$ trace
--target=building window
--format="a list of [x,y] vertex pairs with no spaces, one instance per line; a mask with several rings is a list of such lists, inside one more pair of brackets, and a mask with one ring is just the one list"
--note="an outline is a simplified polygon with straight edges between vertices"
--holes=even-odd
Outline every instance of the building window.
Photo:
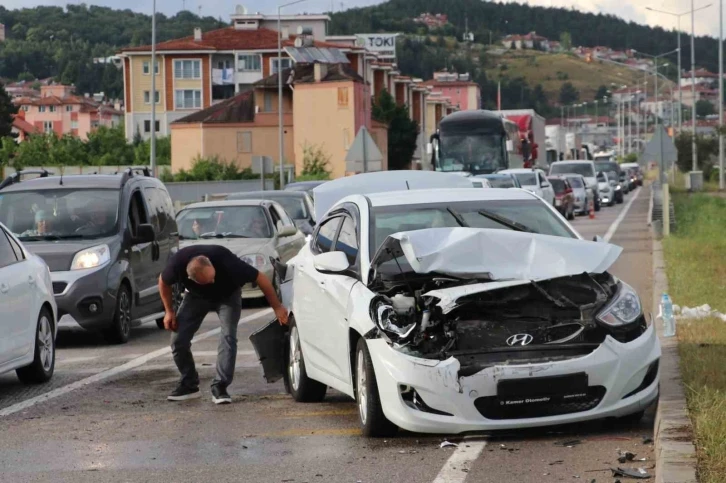
[[43,126],[44,132],[47,133],[52,133],[53,131],[53,122],[51,121],[44,121]]
[[[144,91],[144,103],[146,104],[150,104],[150,101],[151,95],[150,91]],[[160,103],[160,93],[159,91],[155,91],[155,103],[158,104]]]
[[49,106],[49,112],[56,112],[56,106]]
[[237,149],[238,153],[252,153],[252,132],[250,131],[237,132]]
[[271,93],[265,91],[264,96],[264,101],[263,112],[273,112],[273,108],[272,106],[273,102],[273,98]]
[[271,58],[271,74],[276,74],[278,71],[278,66],[281,60],[282,70],[292,67],[292,61],[289,57],[281,58]]
[[175,105],[177,109],[197,109],[201,108],[201,90],[176,90],[176,100]]
[[238,57],[238,72],[261,72],[261,56],[252,54],[239,54]]
[[72,105],[69,105],[65,106],[66,113],[67,112],[71,112],[73,111],[73,107]]
[[338,107],[341,108],[347,108],[349,105],[349,97],[348,88],[346,87],[339,87],[338,90]]
[[46,112],[46,106],[39,106],[39,112],[42,113]]
[[201,79],[201,60],[174,60],[174,74],[176,79]]
[[232,68],[232,61],[230,60],[221,60],[217,62],[217,68],[223,70]]
[[76,120],[72,121],[71,122],[71,129],[78,129],[78,121],[74,121]]
[[[149,75],[150,73],[150,68],[151,62],[149,61],[144,61],[143,64],[143,74],[145,75]],[[154,70],[156,75],[160,74],[159,73],[159,64],[158,60],[155,64],[155,68]]]
[[24,112],[29,112],[29,106],[27,105],[23,105],[22,107],[21,105],[21,110],[26,111]]
[[[150,133],[151,131],[151,121],[149,120],[145,120],[144,123],[144,133]],[[157,119],[157,121],[155,121],[155,131],[158,133],[160,130],[160,123]]]

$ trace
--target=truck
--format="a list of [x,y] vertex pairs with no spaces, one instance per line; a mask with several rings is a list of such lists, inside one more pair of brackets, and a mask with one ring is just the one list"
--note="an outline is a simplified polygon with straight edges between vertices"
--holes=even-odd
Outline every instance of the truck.
[[547,159],[545,125],[545,119],[533,109],[520,109],[518,110],[503,110],[495,112],[505,118],[516,123],[519,127],[520,138],[522,141],[524,153],[524,167],[538,167],[547,170],[549,164]]
[[486,110],[468,110],[451,113],[440,121],[438,130],[431,137],[426,152],[431,155],[431,164],[435,171],[455,172],[468,173],[472,175],[490,174],[510,167],[509,153],[514,151],[514,144],[508,137],[502,117],[494,112]]
[[566,140],[566,131],[564,127],[559,125],[551,125],[545,127],[546,149],[547,162],[550,164],[556,161],[564,160],[567,151]]

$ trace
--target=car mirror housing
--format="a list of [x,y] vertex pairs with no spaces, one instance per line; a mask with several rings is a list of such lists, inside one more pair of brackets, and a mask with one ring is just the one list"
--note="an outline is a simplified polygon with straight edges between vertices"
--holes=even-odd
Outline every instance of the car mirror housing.
[[279,236],[284,237],[293,236],[297,234],[298,230],[296,227],[288,225],[282,225],[281,227],[280,225],[278,232]]
[[336,251],[334,252],[330,252],[319,254],[314,257],[314,266],[317,271],[322,273],[337,274],[341,274],[349,269],[350,267],[347,256],[344,252]]
[[140,224],[137,229],[137,233],[134,238],[134,242],[138,244],[145,243],[151,243],[156,241],[156,235],[153,226],[150,224]]

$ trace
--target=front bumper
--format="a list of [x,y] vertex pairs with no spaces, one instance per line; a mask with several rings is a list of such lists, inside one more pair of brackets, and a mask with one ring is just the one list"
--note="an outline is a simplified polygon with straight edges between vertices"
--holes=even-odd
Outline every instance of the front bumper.
[[[70,315],[82,328],[90,330],[103,329],[109,327],[112,321],[116,303],[117,289],[108,287],[108,273],[111,268],[110,264],[97,268],[84,270],[51,272],[51,277],[55,299],[58,309],[58,320],[65,315]],[[96,310],[92,310],[94,305]]]
[[[256,299],[263,298],[264,294],[256,283],[251,283],[243,286],[242,291],[242,299]],[[260,273],[264,274],[269,280],[273,280],[274,274],[274,268],[268,264],[269,265],[261,269],[258,269]]]
[[[471,431],[484,431],[555,425],[609,417],[622,417],[645,409],[658,398],[659,371],[656,367],[661,355],[661,349],[652,323],[648,330],[636,340],[623,344],[609,337],[593,352],[585,356],[562,361],[524,365],[499,365],[487,368],[471,376],[459,377],[460,362],[453,357],[442,361],[415,358],[394,350],[382,339],[367,340],[374,367],[384,413],[389,420],[400,427],[413,432],[436,433],[459,433]],[[497,383],[501,380],[508,380],[567,375],[583,372],[587,374],[590,387],[604,392],[595,406],[590,409],[551,416],[508,419],[491,419],[482,415],[474,401],[497,396]],[[402,385],[414,388],[428,407],[450,415],[437,414],[412,408],[403,401],[400,389]],[[651,383],[641,388],[650,370],[656,372]]]

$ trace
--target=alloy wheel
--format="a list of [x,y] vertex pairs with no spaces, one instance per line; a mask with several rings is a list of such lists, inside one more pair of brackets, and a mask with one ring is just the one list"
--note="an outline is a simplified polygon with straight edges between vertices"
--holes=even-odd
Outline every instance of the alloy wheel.
[[365,363],[365,359],[363,351],[358,351],[356,366],[357,379],[356,383],[359,411],[362,424],[365,425],[367,418],[367,381]]
[[54,343],[53,330],[49,318],[44,313],[40,320],[37,337],[40,359],[43,370],[47,372],[51,370],[54,360]]
[[288,368],[289,377],[292,388],[296,391],[299,389],[300,382],[301,362],[301,354],[297,329],[297,327],[292,327],[290,338],[290,348]]
[[131,319],[131,307],[129,295],[126,291],[121,291],[119,298],[119,303],[118,308],[119,312],[118,316],[119,320],[118,321],[120,330],[123,335],[126,336],[130,333]]

